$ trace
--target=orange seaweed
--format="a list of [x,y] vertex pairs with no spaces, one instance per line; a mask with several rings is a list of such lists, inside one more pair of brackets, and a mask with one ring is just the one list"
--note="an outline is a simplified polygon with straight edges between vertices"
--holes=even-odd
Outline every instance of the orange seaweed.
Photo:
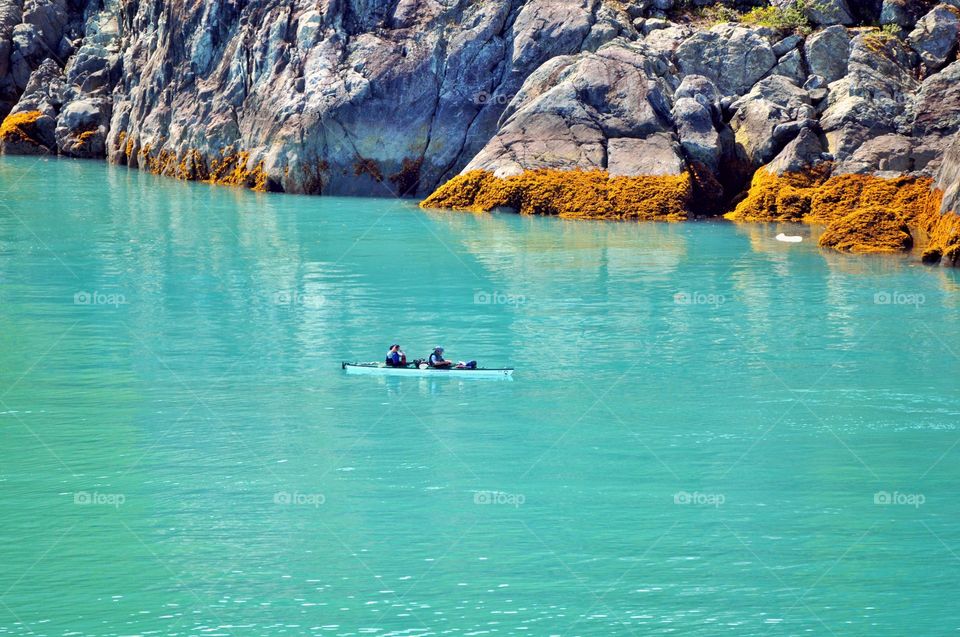
[[421,203],[421,207],[485,212],[498,207],[509,207],[522,214],[554,215],[566,218],[655,220],[678,221],[687,218],[692,188],[692,178],[686,173],[676,176],[611,177],[605,170],[569,170],[539,169],[500,179],[489,172],[480,170],[468,172],[451,179]]
[[856,253],[889,253],[907,251],[913,247],[913,238],[905,218],[892,209],[883,207],[869,207],[859,209],[833,221],[820,237],[819,243],[820,247],[828,247],[841,251]]
[[36,126],[37,122],[44,114],[39,111],[35,110],[16,113],[8,115],[0,125],[0,140],[10,143],[25,142],[31,143],[37,145],[42,145],[37,138]]

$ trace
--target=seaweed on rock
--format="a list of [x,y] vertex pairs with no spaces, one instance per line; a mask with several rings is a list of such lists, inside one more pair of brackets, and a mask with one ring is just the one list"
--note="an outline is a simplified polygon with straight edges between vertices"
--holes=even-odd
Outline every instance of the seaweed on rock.
[[500,207],[512,208],[521,214],[551,215],[566,218],[680,221],[686,219],[691,204],[692,180],[688,173],[674,176],[611,176],[605,171],[538,169],[503,178],[481,170],[471,171],[451,179],[421,203],[422,207],[484,212]]
[[43,146],[36,129],[37,122],[45,115],[41,112],[34,110],[11,114],[6,117],[0,125],[0,139],[5,143],[26,143]]
[[827,247],[846,252],[859,253],[887,253],[909,251],[913,245],[913,238],[905,219],[892,209],[881,207],[869,207],[864,209],[858,209],[851,213],[832,222],[821,236],[819,242],[820,247]]
[[725,218],[736,221],[785,221],[827,225],[826,231],[820,238],[820,246],[851,252],[890,252],[909,251],[914,245],[914,233],[922,236],[923,260],[929,263],[941,261],[953,265],[960,262],[960,218],[954,212],[940,213],[941,193],[934,189],[932,179],[925,177],[905,176],[890,178],[859,174],[847,174],[828,177],[830,164],[822,164],[806,172],[777,175],[762,168],[755,173],[747,197]]

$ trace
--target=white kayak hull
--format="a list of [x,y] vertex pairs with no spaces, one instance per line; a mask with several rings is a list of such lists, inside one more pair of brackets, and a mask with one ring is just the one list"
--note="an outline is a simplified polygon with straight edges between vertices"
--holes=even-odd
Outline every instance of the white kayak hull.
[[342,362],[342,368],[349,374],[361,375],[392,376],[446,377],[469,378],[511,378],[514,368],[479,368],[475,369],[451,368],[432,368],[428,367],[424,369],[412,366],[401,368],[389,367],[382,363],[354,363]]

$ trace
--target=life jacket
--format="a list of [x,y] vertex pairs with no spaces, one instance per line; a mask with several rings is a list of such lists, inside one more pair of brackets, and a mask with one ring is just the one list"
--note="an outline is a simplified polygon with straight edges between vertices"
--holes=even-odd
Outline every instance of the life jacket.
[[436,352],[432,352],[428,358],[428,365],[432,367],[438,362],[446,360],[442,358],[442,354],[437,354]]

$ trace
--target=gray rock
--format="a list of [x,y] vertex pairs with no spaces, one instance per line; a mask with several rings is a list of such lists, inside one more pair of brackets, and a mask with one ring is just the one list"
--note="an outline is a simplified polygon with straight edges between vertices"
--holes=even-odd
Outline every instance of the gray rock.
[[956,54],[960,32],[960,12],[957,8],[941,4],[936,7],[920,19],[908,37],[908,43],[921,57],[928,70],[935,71],[941,69],[946,63],[948,59]]
[[720,92],[716,85],[707,78],[701,75],[686,75],[672,95],[675,100],[686,97],[692,98],[707,107],[718,113],[720,105]]
[[808,91],[819,89],[827,87],[827,82],[823,76],[814,74],[809,76],[803,85],[803,88]]
[[777,66],[771,71],[771,75],[781,75],[789,78],[799,85],[805,84],[807,73],[804,67],[802,57],[799,50],[793,49],[779,60]]
[[924,80],[917,94],[913,107],[912,135],[918,138],[933,136],[940,137],[951,136],[960,129],[960,60]]
[[111,114],[110,100],[102,98],[89,98],[68,103],[60,112],[55,131],[56,143],[61,153],[77,157],[100,157],[104,155],[107,132]]
[[804,8],[804,13],[811,22],[816,25],[826,26],[833,25],[846,25],[853,24],[854,20],[846,0],[818,0],[820,1],[807,3]]
[[680,155],[680,150],[671,133],[655,133],[645,138],[610,138],[607,145],[608,161],[607,168],[611,176],[661,175],[668,176],[681,174],[685,168],[685,164]]
[[935,187],[943,192],[941,212],[960,211],[960,135],[956,135],[951,138],[943,159],[935,175]]
[[896,38],[875,33],[858,35],[853,41],[847,76],[830,84],[829,103],[820,121],[829,143],[829,150],[841,160],[849,156],[866,140],[875,136],[894,132],[906,125],[910,115],[911,96],[919,86],[910,65],[911,55]]
[[43,114],[31,127],[32,141],[21,142],[14,140],[3,142],[2,152],[14,154],[47,154],[56,152],[56,140],[55,136],[56,118],[61,107],[66,88],[59,68],[53,60],[47,59],[33,71],[19,100],[11,112],[12,114],[37,111]]
[[[483,169],[504,177],[531,169],[608,168],[608,140],[616,138],[643,140],[657,133],[673,133],[667,98],[669,86],[663,76],[669,71],[665,60],[641,44],[616,41],[595,52],[559,58],[543,66],[530,76],[504,114],[504,119],[497,133],[463,170]],[[637,142],[618,142],[617,169],[622,175],[643,158],[630,159],[623,154],[637,147]]]
[[60,110],[67,90],[61,70],[52,59],[45,59],[32,74],[15,109],[16,112],[33,111],[40,111],[55,119]]
[[824,149],[822,144],[816,133],[811,128],[803,128],[793,140],[789,142],[777,156],[766,166],[766,170],[777,175],[802,172],[821,162]]
[[667,20],[651,18],[644,21],[641,31],[642,35],[648,35],[652,32],[658,30],[670,28],[671,23]]
[[796,49],[803,41],[803,39],[800,35],[792,34],[773,44],[772,49],[775,55],[779,58],[791,51]]
[[761,81],[746,95],[732,105],[736,112],[730,123],[735,135],[737,146],[744,157],[757,167],[769,162],[802,128],[813,125],[815,112],[810,103],[808,94],[785,77],[774,75]]
[[921,86],[913,103],[912,114],[912,126],[908,131],[914,141],[912,170],[930,173],[936,170],[960,129],[960,62],[954,62],[939,72],[927,78]]
[[681,44],[676,51],[677,64],[682,74],[696,74],[705,76],[714,82],[723,94],[742,95],[777,64],[777,59],[767,41],[750,30],[739,26],[719,25],[707,31],[697,33]]
[[678,49],[680,45],[690,37],[691,33],[690,28],[680,25],[672,25],[668,28],[651,31],[644,39],[644,44],[653,51],[671,55]]
[[827,83],[835,81],[846,75],[851,45],[851,40],[846,28],[842,26],[832,26],[816,33],[807,38],[804,48],[807,63],[811,74],[822,76]]
[[904,28],[908,28],[912,27],[915,21],[912,11],[907,0],[883,0],[880,16],[880,23],[884,25],[893,24]]
[[719,163],[722,150],[720,137],[715,127],[712,109],[701,101],[691,97],[680,97],[675,101],[672,113],[682,148],[688,157],[705,165],[715,173],[719,171]]
[[911,156],[913,148],[913,141],[906,136],[895,134],[887,134],[870,139],[863,143],[853,154],[837,164],[834,173],[839,174],[850,173],[867,174],[879,171],[902,174],[913,170],[913,161]]

